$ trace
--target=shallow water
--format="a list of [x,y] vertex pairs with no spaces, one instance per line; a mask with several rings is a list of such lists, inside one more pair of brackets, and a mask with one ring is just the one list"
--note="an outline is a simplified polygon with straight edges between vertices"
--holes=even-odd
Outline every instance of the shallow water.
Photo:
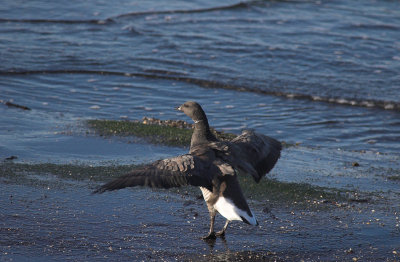
[[[281,181],[304,183],[357,193],[376,202],[366,204],[366,208],[375,209],[381,218],[390,217],[390,227],[363,228],[365,243],[372,239],[376,240],[373,245],[384,251],[368,253],[362,243],[363,255],[389,258],[392,246],[382,247],[380,237],[392,240],[399,236],[392,215],[399,212],[399,182],[395,179],[400,173],[400,33],[400,10],[394,1],[247,1],[170,1],[161,5],[158,1],[71,1],[66,5],[52,1],[37,0],[33,1],[3,1],[0,9],[0,160],[16,155],[16,162],[42,163],[125,164],[143,163],[186,152],[187,149],[150,145],[139,139],[101,138],[88,134],[83,122],[87,119],[140,119],[144,116],[166,119],[189,119],[172,108],[188,100],[196,100],[203,105],[213,128],[238,133],[246,127],[298,146],[284,149],[282,157],[270,176]],[[123,246],[122,252],[110,251],[114,258],[133,257],[144,259],[154,253],[189,259],[194,254],[203,253],[210,260],[208,245],[192,240],[206,228],[206,216],[202,217],[201,230],[189,224],[196,234],[181,238],[171,235],[184,251],[172,254],[159,243],[171,226],[178,232],[185,218],[173,216],[182,206],[178,200],[166,203],[157,199],[154,210],[164,207],[168,222],[152,221],[152,213],[140,221],[157,224],[143,254],[131,251],[136,246],[128,241],[117,244]],[[334,256],[337,250],[353,246],[353,239],[337,243],[344,235],[328,240],[320,236],[300,247],[302,241],[292,235],[287,239],[279,235],[279,227],[271,226],[276,238],[268,248],[283,258],[291,246],[296,246],[292,258],[304,257],[299,250],[306,249],[314,260],[325,251]],[[79,196],[86,201],[81,209],[103,209],[129,193],[116,194],[109,198],[87,198],[88,186],[84,185],[82,190],[74,188],[48,193],[56,199],[63,198],[62,212],[77,212],[81,207],[72,205]],[[259,232],[260,242],[242,234],[241,228],[227,244],[235,252],[258,254],[266,249],[264,236],[272,237],[268,230]],[[43,189],[25,185],[9,185],[2,181],[2,206],[7,206],[8,194],[26,199],[43,194]],[[11,208],[0,211],[5,221],[2,231],[18,222],[10,214],[21,212]],[[24,245],[15,243],[9,251],[16,260],[27,260]],[[127,218],[116,223],[128,223],[132,205],[147,205],[130,197],[132,202],[118,214]],[[73,258],[91,256],[96,248],[91,247],[89,253],[73,250],[65,251]],[[102,252],[108,248],[104,235],[93,236],[95,242],[100,241],[104,247],[97,258],[110,255]],[[29,258],[43,259],[34,245],[28,245]],[[4,105],[5,100],[33,109],[26,111]],[[309,218],[296,231],[301,235],[309,231]],[[39,200],[37,208],[43,210],[36,222],[47,216],[46,209],[39,206],[49,200]],[[62,246],[54,253],[45,258],[62,260]],[[28,222],[21,230],[28,230],[24,237],[37,235]],[[320,213],[321,223],[315,231],[315,236],[322,231],[325,213]],[[277,212],[287,217],[288,209],[275,206]],[[103,215],[94,211],[94,215],[84,218],[89,222]],[[335,211],[325,212],[350,212],[354,220],[363,219],[353,211]],[[315,242],[328,241],[318,250],[314,248]],[[83,222],[74,229],[77,234],[86,227]],[[120,236],[122,228],[107,228],[116,231],[115,238]],[[74,239],[71,235],[61,235],[56,239]],[[221,242],[217,242],[224,255],[229,257]],[[348,234],[357,235],[357,225]],[[148,191],[139,191],[138,195],[146,195]],[[136,237],[143,237],[143,228]],[[362,214],[370,214],[363,209]]]

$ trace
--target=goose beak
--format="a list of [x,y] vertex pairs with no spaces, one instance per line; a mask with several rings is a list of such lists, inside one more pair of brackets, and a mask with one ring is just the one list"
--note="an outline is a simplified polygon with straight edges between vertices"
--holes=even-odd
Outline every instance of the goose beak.
[[175,110],[182,111],[182,107],[181,109],[182,106],[177,106],[179,107],[175,107]]

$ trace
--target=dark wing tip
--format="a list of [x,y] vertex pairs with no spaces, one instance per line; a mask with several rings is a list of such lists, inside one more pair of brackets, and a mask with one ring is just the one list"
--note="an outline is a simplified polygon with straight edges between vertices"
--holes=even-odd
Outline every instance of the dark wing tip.
[[91,195],[97,194],[101,194],[105,192],[106,191],[108,190],[103,186],[101,186],[96,189],[97,190],[92,191]]
[[273,138],[266,136],[262,136],[263,140],[264,140],[265,148],[268,148],[267,154],[264,158],[257,162],[256,167],[259,173],[259,178],[255,180],[258,183],[261,179],[261,178],[272,170],[275,166],[277,162],[281,155],[282,145],[279,141]]

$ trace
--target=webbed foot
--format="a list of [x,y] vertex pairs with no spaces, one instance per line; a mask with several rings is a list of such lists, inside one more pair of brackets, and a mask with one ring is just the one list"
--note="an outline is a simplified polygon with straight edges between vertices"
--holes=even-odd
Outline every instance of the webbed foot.
[[225,237],[225,230],[222,230],[217,232],[214,234],[218,237]]
[[202,237],[203,240],[215,240],[216,238],[216,234],[215,232],[211,232],[206,236]]

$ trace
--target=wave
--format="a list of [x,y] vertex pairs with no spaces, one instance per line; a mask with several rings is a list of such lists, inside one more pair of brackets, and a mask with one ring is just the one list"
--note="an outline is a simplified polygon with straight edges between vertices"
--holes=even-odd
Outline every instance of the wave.
[[392,24],[364,24],[361,23],[357,24],[352,24],[347,26],[343,26],[342,29],[351,30],[357,29],[374,30],[388,30],[397,31],[399,30],[399,26]]
[[169,14],[185,14],[198,13],[211,12],[225,10],[231,10],[236,9],[245,8],[249,6],[249,3],[241,2],[238,3],[232,5],[224,6],[213,7],[201,9],[175,10],[154,11],[134,12],[130,13],[122,14],[111,18],[113,19],[132,16],[154,15]]
[[30,23],[34,24],[39,23],[48,23],[69,24],[108,24],[114,22],[114,20],[110,18],[103,20],[92,19],[88,20],[67,20],[47,19],[14,19],[0,18],[0,23],[8,23],[12,22],[13,23]]
[[0,18],[0,23],[7,23],[11,22],[16,23],[49,23],[72,24],[100,24],[100,25],[113,23],[120,18],[140,16],[151,15],[174,14],[184,14],[199,13],[219,11],[226,10],[230,10],[244,8],[249,7],[250,3],[241,2],[231,5],[214,7],[199,9],[177,10],[150,11],[134,12],[122,14],[101,20],[97,19],[81,20],[66,20],[60,19],[62,20],[52,19],[14,19]]
[[108,75],[130,77],[137,77],[153,79],[161,79],[184,82],[197,85],[204,88],[217,89],[224,89],[245,92],[249,92],[272,96],[283,97],[289,99],[294,99],[305,100],[328,103],[347,106],[353,106],[389,110],[400,111],[400,102],[392,101],[386,101],[367,99],[352,98],[334,97],[330,97],[314,95],[296,93],[282,92],[273,90],[263,89],[252,87],[247,87],[210,80],[195,78],[184,76],[179,73],[162,70],[149,70],[144,73],[133,73],[113,71],[91,70],[78,70],[62,69],[60,70],[38,70],[16,71],[0,71],[0,76],[43,74],[79,74],[102,75]]

